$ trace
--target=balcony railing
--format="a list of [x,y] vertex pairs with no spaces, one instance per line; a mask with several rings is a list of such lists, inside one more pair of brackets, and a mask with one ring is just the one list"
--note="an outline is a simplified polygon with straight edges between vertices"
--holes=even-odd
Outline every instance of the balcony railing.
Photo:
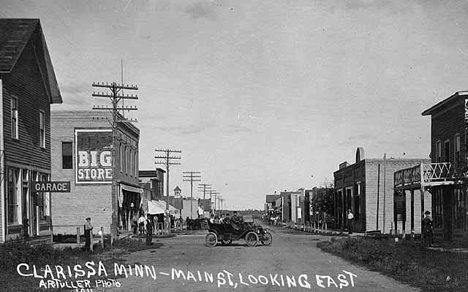
[[454,180],[454,174],[450,163],[431,163],[427,164],[422,164],[409,168],[400,170],[394,173],[394,186],[397,187],[405,186],[415,184],[426,184],[428,185],[441,182]]

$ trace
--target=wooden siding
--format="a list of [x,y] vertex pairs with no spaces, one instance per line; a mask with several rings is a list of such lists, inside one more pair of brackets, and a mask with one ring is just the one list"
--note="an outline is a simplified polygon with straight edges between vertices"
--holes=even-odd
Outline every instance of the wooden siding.
[[[41,75],[31,42],[29,42],[12,72],[4,77],[3,115],[4,119],[5,157],[6,163],[11,162],[40,168],[50,170],[50,160],[51,156],[50,147],[50,104]],[[11,108],[10,101],[12,95],[18,98],[18,127],[19,139],[13,139],[11,136]],[[45,148],[40,147],[39,110],[45,111],[45,127],[46,143]]]

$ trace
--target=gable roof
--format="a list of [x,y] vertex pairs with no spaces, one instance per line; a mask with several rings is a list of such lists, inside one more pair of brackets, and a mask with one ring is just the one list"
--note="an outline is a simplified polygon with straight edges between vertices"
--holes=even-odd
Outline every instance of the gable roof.
[[39,45],[36,52],[40,69],[49,99],[51,103],[62,103],[62,99],[51,60],[46,43],[42,30],[39,19],[0,19],[0,74],[10,74],[14,68],[24,49],[28,43],[33,37],[38,37],[37,42]]
[[461,96],[466,96],[468,95],[468,91],[457,91],[451,96],[440,102],[428,109],[423,112],[422,113],[423,116],[430,115],[431,115],[436,111],[440,110],[444,106],[450,103],[457,98]]

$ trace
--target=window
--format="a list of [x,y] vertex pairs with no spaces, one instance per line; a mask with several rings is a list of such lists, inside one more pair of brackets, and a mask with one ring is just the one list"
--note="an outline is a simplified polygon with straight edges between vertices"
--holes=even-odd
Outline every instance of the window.
[[8,198],[7,197],[8,209],[8,223],[9,225],[14,224],[18,224],[18,189],[19,169],[11,168],[9,169],[8,170],[8,190],[7,194]]
[[15,139],[19,139],[18,130],[18,100],[16,97],[12,97],[11,100],[11,137]]
[[441,162],[442,156],[441,142],[439,139],[436,143],[436,155],[435,162]]
[[62,169],[72,169],[73,167],[72,145],[72,142],[62,142]]
[[433,224],[434,228],[442,228],[443,226],[443,189],[441,188],[436,188],[433,194],[432,200],[432,204],[434,213],[432,217],[433,217]]
[[[47,216],[49,215],[48,208],[49,210],[48,201],[49,193],[41,192],[37,192],[37,203],[39,214],[38,214],[40,222],[41,221],[45,221]],[[48,181],[48,175],[45,174],[41,174],[39,180],[42,181]]]
[[456,134],[454,140],[454,163],[457,167],[458,166],[461,160],[460,151],[460,134]]
[[46,146],[45,128],[45,112],[41,110],[39,113],[40,119],[39,117],[40,129],[40,134],[39,132],[40,138],[40,147],[45,148]]
[[450,140],[446,140],[444,144],[444,162],[450,162]]

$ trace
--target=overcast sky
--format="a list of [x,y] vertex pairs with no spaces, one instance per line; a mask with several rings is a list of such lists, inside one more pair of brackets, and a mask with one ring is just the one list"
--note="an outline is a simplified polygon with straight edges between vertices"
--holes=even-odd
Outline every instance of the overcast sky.
[[295,190],[333,181],[333,173],[343,161],[354,162],[356,147],[363,146],[367,158],[397,157],[428,158],[430,151],[430,117],[421,117],[421,112],[459,90],[468,89],[468,1],[278,0],[114,0],[84,1],[70,0],[12,1],[0,0],[0,18],[40,18],[64,102],[53,106],[53,110],[90,110],[93,105],[108,104],[108,100],[91,97],[93,82],[121,82],[121,60],[124,60],[123,82],[139,85],[139,100],[125,105],[135,105],[140,109],[127,115],[139,119],[136,125],[140,130],[140,169],[155,169],[155,148],[181,149],[181,165],[171,167],[170,188],[181,187],[183,196],[190,196],[190,184],[182,180],[182,171],[201,171],[202,183],[212,184],[225,200],[228,209],[262,208],[266,195],[285,190]]

